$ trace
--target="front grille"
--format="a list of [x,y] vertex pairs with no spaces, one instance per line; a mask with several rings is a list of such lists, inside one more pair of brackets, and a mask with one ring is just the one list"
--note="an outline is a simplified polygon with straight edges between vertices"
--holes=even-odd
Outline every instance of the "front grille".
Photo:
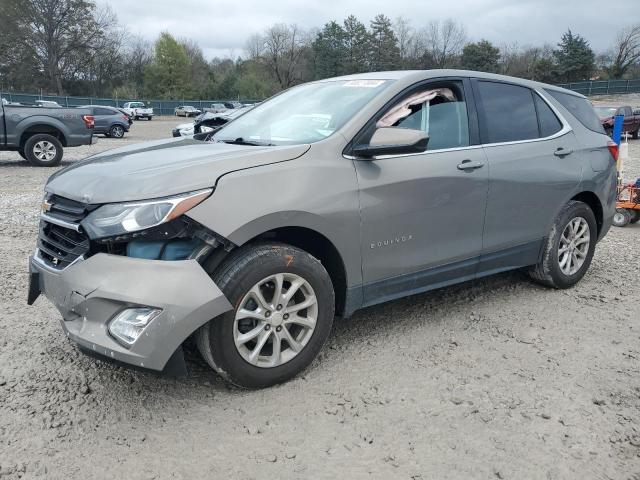
[[50,267],[61,270],[67,267],[81,256],[85,255],[89,252],[90,246],[89,239],[79,224],[93,208],[89,205],[53,195],[46,199],[50,207],[48,211],[44,212],[41,218],[38,245],[41,259]]

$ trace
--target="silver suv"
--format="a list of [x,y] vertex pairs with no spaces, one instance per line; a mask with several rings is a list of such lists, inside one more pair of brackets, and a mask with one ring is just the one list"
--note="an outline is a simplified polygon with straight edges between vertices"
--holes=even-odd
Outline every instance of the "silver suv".
[[312,362],[329,336],[335,314],[346,318],[359,308],[511,269],[526,268],[535,281],[554,288],[569,288],[586,275],[598,240],[608,232],[614,211],[616,190],[615,151],[588,101],[581,95],[553,86],[501,76],[464,71],[436,70],[360,74],[299,85],[274,97],[214,133],[119,148],[86,159],[54,174],[46,184],[37,248],[30,260],[29,304],[43,291],[60,311],[65,334],[87,352],[156,371],[185,370],[181,345],[192,335],[207,363],[228,381],[244,387],[265,387],[291,378]]

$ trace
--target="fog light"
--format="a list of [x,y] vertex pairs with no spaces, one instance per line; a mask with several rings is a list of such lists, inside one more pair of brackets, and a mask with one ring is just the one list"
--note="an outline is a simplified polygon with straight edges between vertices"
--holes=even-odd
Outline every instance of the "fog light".
[[111,335],[115,337],[118,341],[126,346],[132,346],[148,324],[162,312],[162,310],[149,307],[142,307],[140,308],[130,308],[121,312],[114,317],[109,324],[108,329]]

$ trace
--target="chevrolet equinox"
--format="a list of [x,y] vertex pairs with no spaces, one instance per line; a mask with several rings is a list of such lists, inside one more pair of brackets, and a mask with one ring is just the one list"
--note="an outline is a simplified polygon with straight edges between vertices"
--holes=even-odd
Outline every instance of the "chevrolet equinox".
[[597,243],[610,229],[616,194],[615,145],[610,142],[587,98],[563,88],[504,76],[457,70],[433,70],[359,74],[298,85],[277,95],[213,133],[124,147],[98,154],[55,173],[46,183],[36,250],[30,259],[29,305],[43,292],[60,312],[62,329],[84,352],[155,371],[184,371],[183,342],[192,336],[206,362],[226,380],[242,387],[260,388],[288,380],[309,365],[327,340],[335,315],[347,317],[360,308],[508,270],[524,268],[536,282],[557,289],[571,288],[587,273]]

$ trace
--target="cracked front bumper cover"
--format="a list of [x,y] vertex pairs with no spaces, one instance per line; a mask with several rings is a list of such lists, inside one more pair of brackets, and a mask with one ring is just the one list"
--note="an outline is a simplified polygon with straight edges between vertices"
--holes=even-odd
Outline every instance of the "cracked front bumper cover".
[[[37,253],[29,259],[32,283],[28,298],[34,301],[38,290],[46,295],[62,315],[61,323],[66,335],[83,349],[108,358],[146,369],[161,371],[186,338],[207,322],[232,308],[225,296],[195,260],[173,261],[147,260],[99,253],[86,260],[80,261],[59,272],[38,259]],[[108,332],[108,323],[118,313],[126,308],[146,306],[162,309],[162,313],[148,325],[134,344],[128,349],[116,341]]]

